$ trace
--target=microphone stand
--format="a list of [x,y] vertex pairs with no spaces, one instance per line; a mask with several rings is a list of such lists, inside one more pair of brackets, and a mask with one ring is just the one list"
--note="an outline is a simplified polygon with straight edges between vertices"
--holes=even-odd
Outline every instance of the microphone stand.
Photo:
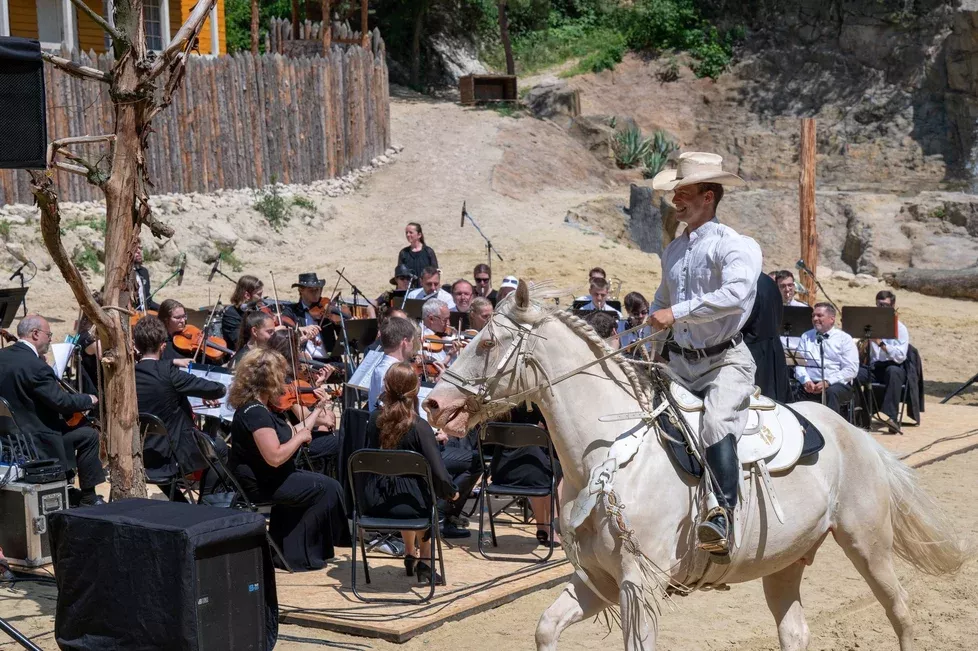
[[[20,280],[20,287],[25,288],[25,278],[23,273],[23,269],[28,266],[34,267],[36,276],[36,267],[33,262],[28,261],[23,263],[11,276],[8,280],[12,280],[18,276]],[[22,299],[23,313],[24,311],[23,317],[27,317],[28,314],[26,304],[26,293]]]
[[465,202],[463,202],[462,215],[463,219],[461,224],[464,225],[464,219],[468,219],[475,228],[479,234],[486,242],[486,252],[491,275],[492,258],[493,252],[500,262],[504,262],[504,260],[489,239],[481,230],[479,226],[467,211]]
[[360,291],[358,287],[344,275],[342,270],[336,270],[340,278],[347,282],[352,289],[355,309],[358,305],[358,296],[363,298],[369,306],[373,307],[376,311],[377,307],[364,293]]
[[238,282],[225,274],[220,268],[223,258],[219,257],[213,270],[214,273],[218,274],[226,279],[230,282],[235,284]]
[[835,303],[829,296],[815,275],[806,265],[803,260],[799,260],[796,264],[796,268],[808,274],[814,281],[818,290],[822,292],[828,303],[838,312],[842,312]]
[[828,386],[827,380],[825,379],[824,366],[824,339],[819,334],[820,371],[821,381],[826,384],[826,385],[821,392],[821,401],[823,406],[825,406],[827,401],[826,394]]

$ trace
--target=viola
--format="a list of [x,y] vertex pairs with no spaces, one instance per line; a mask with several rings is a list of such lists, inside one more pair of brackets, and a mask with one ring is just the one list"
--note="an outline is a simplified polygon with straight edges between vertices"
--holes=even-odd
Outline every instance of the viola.
[[417,355],[412,360],[412,366],[417,376],[421,379],[436,378],[441,372],[441,368],[435,364],[434,360],[428,357],[421,355]]
[[289,328],[295,328],[297,324],[291,317],[283,315],[280,317],[273,306],[262,300],[258,300],[242,304],[241,309],[245,312],[255,310],[267,315],[272,318],[281,326]]
[[19,340],[17,336],[11,333],[5,329],[0,329],[0,336],[5,342],[10,343],[14,343]]
[[455,331],[453,327],[449,326],[447,331],[443,334],[428,335],[423,338],[422,347],[426,352],[437,353],[442,352],[445,348],[461,340]]
[[339,324],[340,315],[332,309],[337,307],[344,317],[351,318],[352,313],[347,305],[329,300],[324,297],[316,304],[310,307],[308,311],[311,317],[320,324],[328,317],[334,324]]
[[151,316],[158,317],[158,312],[154,310],[147,310],[144,312],[137,312],[130,315],[130,328],[134,327],[137,322],[141,319],[146,316]]
[[316,406],[320,399],[314,394],[315,389],[310,383],[303,380],[287,383],[283,388],[283,391],[277,398],[270,402],[270,406],[274,411],[281,412],[285,412],[290,410],[297,404],[310,409]]
[[195,355],[200,348],[208,361],[216,363],[226,355],[233,355],[233,351],[228,348],[225,339],[218,337],[205,337],[200,329],[192,325],[187,325],[182,331],[173,335],[173,345],[181,353],[187,355]]

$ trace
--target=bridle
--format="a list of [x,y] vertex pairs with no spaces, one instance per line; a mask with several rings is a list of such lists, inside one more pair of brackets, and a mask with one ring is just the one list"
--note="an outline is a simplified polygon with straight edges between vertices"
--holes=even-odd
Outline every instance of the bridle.
[[[477,345],[491,350],[499,344],[493,328],[502,328],[516,333],[512,341],[500,357],[493,371],[489,373],[490,361],[487,353],[483,376],[467,378],[448,368],[440,378],[468,396],[463,408],[471,413],[493,408],[515,407],[543,388],[553,392],[553,386],[579,374],[592,366],[624,353],[626,349],[618,349],[600,356],[556,377],[551,377],[547,370],[533,355],[536,343],[545,337],[534,331],[545,319],[531,325],[520,323],[506,314],[494,313],[486,326],[487,339],[481,340]],[[510,372],[515,374],[516,392],[491,398],[501,382]],[[545,379],[544,384],[527,387],[526,368],[535,368]],[[663,335],[668,336],[669,330],[662,330],[637,340],[628,347],[636,347]],[[645,324],[643,324],[619,334],[627,334],[640,330]],[[512,360],[512,372],[505,371]]]

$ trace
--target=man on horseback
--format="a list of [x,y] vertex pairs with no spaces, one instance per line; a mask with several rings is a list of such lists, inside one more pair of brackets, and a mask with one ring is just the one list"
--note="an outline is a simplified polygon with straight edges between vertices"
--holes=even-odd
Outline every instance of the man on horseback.
[[738,497],[740,465],[737,456],[737,444],[746,426],[750,396],[754,385],[755,363],[740,334],[755,301],[757,280],[762,268],[762,252],[755,241],[716,221],[716,208],[724,193],[724,187],[745,185],[741,177],[722,171],[722,158],[716,154],[689,152],[680,155],[677,169],[661,171],[653,180],[653,189],[673,192],[678,221],[686,223],[685,232],[670,243],[662,255],[662,279],[654,299],[649,324],[656,330],[672,328],[673,338],[665,345],[671,370],[704,399],[701,439],[717,505],[712,507],[697,528],[700,548],[718,554],[727,554],[733,513]]

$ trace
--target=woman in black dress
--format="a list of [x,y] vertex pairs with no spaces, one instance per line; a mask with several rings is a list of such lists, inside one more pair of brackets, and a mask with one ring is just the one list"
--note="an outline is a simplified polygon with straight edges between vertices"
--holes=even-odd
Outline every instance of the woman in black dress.
[[222,316],[221,326],[222,336],[230,348],[237,350],[237,343],[240,337],[243,320],[249,304],[262,301],[263,295],[263,282],[253,275],[244,275],[239,278],[234,291],[230,299],[230,303],[225,309]]
[[437,257],[432,248],[426,245],[421,225],[415,222],[410,222],[405,228],[405,236],[409,244],[399,252],[397,266],[404,265],[409,268],[419,283],[425,267],[438,267]]
[[[432,427],[417,414],[417,398],[420,385],[414,369],[407,363],[399,363],[390,367],[384,379],[384,390],[380,399],[382,406],[371,414],[366,431],[367,446],[371,448],[414,451],[422,454],[430,465],[435,493],[438,498],[453,501],[460,495],[442,460]],[[364,515],[371,517],[410,518],[427,518],[432,507],[430,492],[423,478],[369,475],[364,490]],[[431,557],[430,532],[401,531],[405,546],[405,567],[408,577],[416,572],[419,583],[429,580],[433,569],[418,559]]]
[[335,555],[334,546],[350,546],[350,535],[340,484],[333,479],[320,474],[295,469],[294,458],[300,447],[311,440],[311,430],[291,427],[284,418],[270,411],[268,404],[281,393],[286,378],[286,361],[279,352],[262,347],[250,353],[238,364],[227,402],[236,409],[231,428],[230,468],[252,501],[273,502],[269,532],[293,570],[318,570]]

